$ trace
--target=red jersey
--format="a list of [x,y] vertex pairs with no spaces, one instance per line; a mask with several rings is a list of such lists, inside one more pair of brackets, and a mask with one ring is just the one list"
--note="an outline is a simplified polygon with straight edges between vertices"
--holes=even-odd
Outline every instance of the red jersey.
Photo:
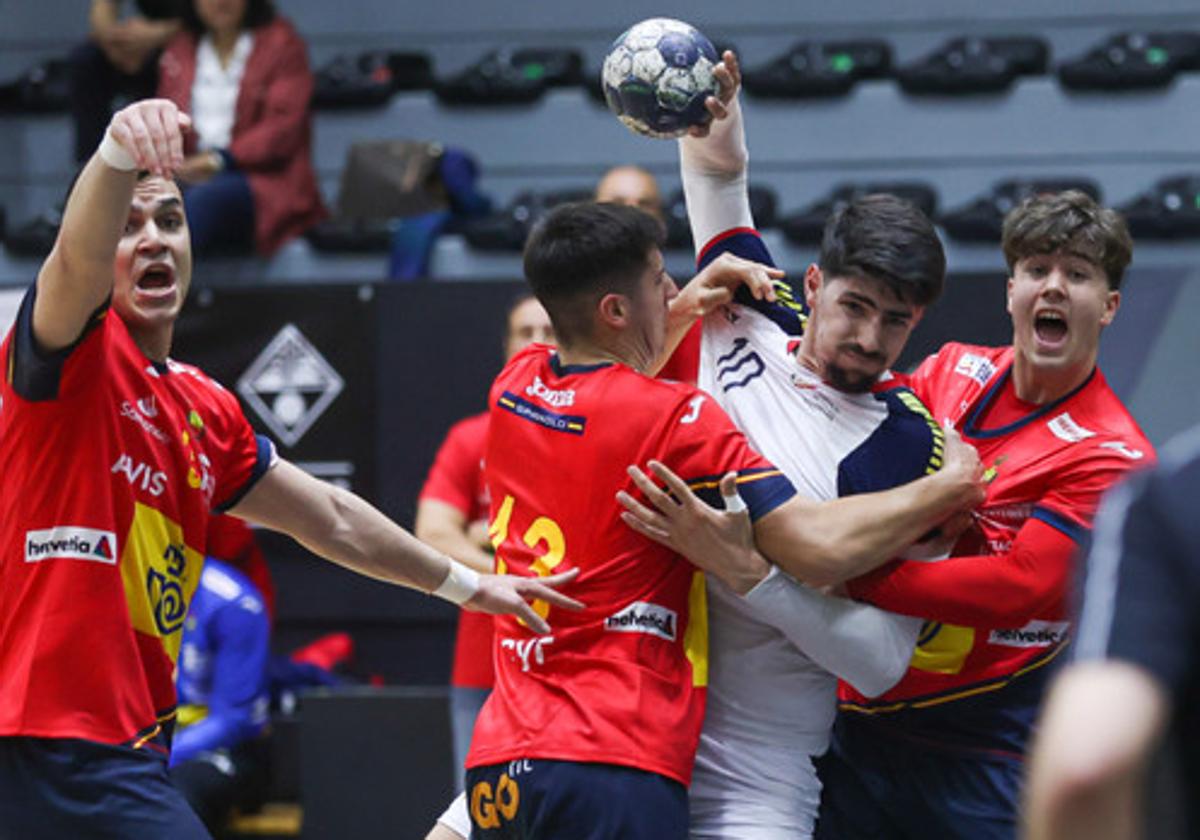
[[0,408],[0,600],[0,735],[87,739],[106,743],[167,748],[175,704],[174,673],[187,606],[199,581],[211,508],[233,505],[268,466],[273,453],[269,443],[255,437],[235,397],[195,368],[173,361],[156,365],[143,357],[120,318],[109,310],[97,316],[76,346],[48,355],[35,347],[31,324],[33,289],[0,350],[6,366]]
[[490,494],[497,571],[526,575],[581,570],[568,592],[587,606],[582,612],[551,610],[552,635],[537,636],[512,617],[496,617],[496,684],[476,723],[467,768],[522,758],[538,758],[632,766],[688,783],[703,715],[708,663],[704,576],[683,558],[623,525],[614,496],[620,488],[635,492],[625,467],[659,459],[711,499],[722,474],[737,470],[742,494],[756,519],[795,494],[785,476],[754,452],[712,398],[688,385],[649,379],[620,364],[562,367],[548,346],[535,345],[517,355],[498,377],[490,394],[491,424],[485,471]]
[[[438,451],[418,500],[434,499],[460,510],[468,523],[483,519],[488,513],[488,494],[483,478],[484,451],[487,437],[488,413],[484,412],[460,421],[451,427]],[[491,615],[460,609],[450,684],[458,687],[490,689],[494,681],[492,658],[493,621]]]
[[[935,738],[943,722],[957,735],[996,748],[1022,752],[1040,698],[1044,674],[1039,670],[1063,649],[1070,633],[1068,593],[1076,544],[1090,527],[1102,494],[1134,469],[1154,461],[1153,448],[1097,369],[1074,392],[1041,407],[1017,400],[1010,381],[1013,349],[948,344],[914,373],[911,385],[937,419],[950,422],[976,450],[993,475],[984,504],[975,512],[975,524],[957,544],[950,559],[940,562],[895,562],[850,584],[853,595],[889,610],[932,619],[923,632],[906,677],[884,696],[871,701],[842,686],[844,710],[876,713],[909,710],[908,724]],[[946,721],[938,721],[938,708],[949,703]],[[964,703],[980,711],[976,718],[963,711]]]

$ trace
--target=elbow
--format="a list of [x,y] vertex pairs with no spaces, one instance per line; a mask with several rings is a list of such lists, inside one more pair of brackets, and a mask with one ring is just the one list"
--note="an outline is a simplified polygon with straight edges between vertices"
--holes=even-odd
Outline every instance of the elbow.
[[862,668],[862,674],[844,678],[860,693],[869,698],[879,697],[898,684],[907,671],[912,655],[912,647],[897,643],[886,645],[887,649],[880,651],[880,655],[870,663],[870,667]]

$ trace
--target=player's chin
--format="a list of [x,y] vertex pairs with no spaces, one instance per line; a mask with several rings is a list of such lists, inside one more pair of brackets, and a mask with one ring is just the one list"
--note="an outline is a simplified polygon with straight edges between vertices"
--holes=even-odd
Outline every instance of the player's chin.
[[838,365],[826,365],[825,378],[836,390],[846,393],[866,393],[872,388],[882,371],[872,369],[854,368]]

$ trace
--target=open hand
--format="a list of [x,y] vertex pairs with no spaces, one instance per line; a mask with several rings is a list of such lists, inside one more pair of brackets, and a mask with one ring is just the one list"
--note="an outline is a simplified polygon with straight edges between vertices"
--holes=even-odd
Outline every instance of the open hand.
[[688,558],[697,567],[718,577],[734,591],[744,595],[769,572],[769,564],[755,548],[752,526],[744,505],[730,504],[737,497],[736,474],[728,473],[721,480],[720,488],[730,510],[716,510],[697,497],[681,478],[663,464],[652,460],[648,466],[666,485],[666,490],[659,488],[638,466],[630,466],[627,471],[634,483],[651,504],[649,508],[624,490],[617,492],[617,499],[624,508],[620,518],[632,529]]
[[[725,119],[728,115],[728,106],[735,99],[740,88],[741,80],[740,66],[735,53],[727,49],[722,56],[721,62],[714,67],[713,75],[717,80],[720,87],[717,95],[708,97],[705,102],[705,106],[715,121]],[[690,136],[701,137],[708,136],[711,121],[701,125],[694,126],[689,129]]]
[[763,264],[751,261],[726,252],[713,261],[691,280],[670,303],[670,312],[672,319],[684,320],[688,323],[705,316],[732,300],[738,287],[744,284],[756,300],[775,301],[774,280],[782,278],[785,274],[782,270]]
[[532,577],[486,574],[480,576],[480,586],[475,595],[463,604],[464,609],[499,615],[511,614],[516,616],[538,635],[550,633],[550,626],[534,609],[530,602],[540,600],[554,606],[572,610],[580,610],[584,607],[582,603],[556,590],[575,579],[579,573],[579,568],[567,572],[545,577]]

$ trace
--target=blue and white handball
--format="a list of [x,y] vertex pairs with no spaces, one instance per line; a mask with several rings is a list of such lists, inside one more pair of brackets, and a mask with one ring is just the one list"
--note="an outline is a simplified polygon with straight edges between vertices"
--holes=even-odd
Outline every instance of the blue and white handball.
[[712,72],[720,59],[712,43],[699,31],[685,22],[667,18],[652,18],[636,24],[615,40],[604,61],[602,73],[602,85],[608,106],[625,125],[636,133],[658,138],[673,138],[685,134],[689,127],[706,123],[711,118],[704,105],[707,96],[718,94],[719,85]]

